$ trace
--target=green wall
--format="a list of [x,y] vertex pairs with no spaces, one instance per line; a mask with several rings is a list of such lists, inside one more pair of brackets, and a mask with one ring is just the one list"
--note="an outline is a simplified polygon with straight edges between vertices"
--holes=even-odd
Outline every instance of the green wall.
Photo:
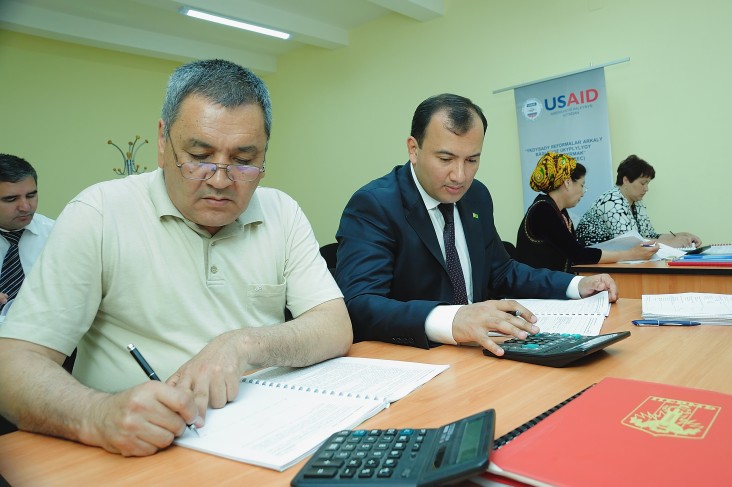
[[396,15],[372,23],[355,33],[348,48],[332,52],[311,49],[298,51],[281,60],[276,74],[268,78],[279,113],[271,153],[272,182],[298,198],[312,220],[320,241],[332,241],[341,211],[352,192],[362,184],[407,160],[406,143],[413,111],[424,98],[446,90],[468,96],[484,108],[489,126],[478,178],[487,184],[495,200],[495,220],[502,239],[515,241],[517,227],[523,215],[516,121],[512,91],[493,95],[495,90],[626,57],[631,61],[606,68],[613,165],[634,152],[655,166],[657,176],[644,200],[657,231],[686,230],[699,234],[705,242],[732,242],[732,231],[727,218],[713,218],[711,214],[732,206],[732,198],[726,179],[726,143],[730,129],[728,88],[732,85],[732,64],[724,53],[732,42],[728,21],[732,16],[732,4],[721,0],[682,1],[678,0],[511,0],[446,0],[447,16],[421,24]]
[[150,141],[137,152],[137,162],[151,169],[157,166],[156,149],[157,124],[168,75],[178,64],[168,61],[91,48],[0,30],[0,151],[24,157],[36,168],[39,176],[39,212],[55,219],[67,202],[84,188],[98,181],[117,178],[112,168],[122,168],[123,159],[119,152],[106,142],[110,139],[126,151],[128,142],[137,135]]
[[[483,108],[490,124],[478,176],[493,191],[497,229],[504,239],[512,242],[523,214],[517,132],[512,92],[493,94],[494,90],[630,56],[630,62],[607,67],[606,78],[614,165],[632,152],[654,164],[657,175],[645,200],[657,231],[684,230],[696,232],[706,242],[732,242],[732,232],[727,217],[712,217],[732,207],[726,169],[730,103],[725,91],[732,83],[732,66],[727,55],[732,36],[727,24],[732,15],[732,4],[725,1],[638,0],[445,0],[447,15],[422,24],[395,14],[375,21],[353,33],[349,47],[333,51],[305,47],[279,59],[277,73],[264,75],[273,96],[274,127],[264,184],[282,189],[300,201],[322,244],[333,241],[341,211],[355,189],[407,160],[406,143],[413,111],[425,97],[447,91],[469,96]],[[54,217],[68,199],[91,182],[115,177],[110,168],[119,166],[122,158],[105,141],[126,142],[137,133],[153,143],[165,82],[176,63],[78,46],[0,31],[0,110],[0,149],[25,156],[41,172],[41,211]],[[152,168],[155,164],[154,144],[140,149],[138,160]]]

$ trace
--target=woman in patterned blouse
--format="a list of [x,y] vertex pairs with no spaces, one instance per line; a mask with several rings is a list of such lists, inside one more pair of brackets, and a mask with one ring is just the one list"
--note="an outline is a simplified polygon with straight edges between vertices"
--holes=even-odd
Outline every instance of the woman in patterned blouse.
[[665,234],[658,234],[650,222],[645,206],[641,201],[648,190],[649,183],[655,176],[655,170],[650,164],[635,155],[630,155],[618,165],[616,187],[603,194],[582,217],[577,227],[577,237],[582,244],[589,245],[606,241],[632,231],[637,231],[642,236],[649,239],[655,239],[670,246],[679,248],[697,246],[701,244],[700,238],[688,232],[680,232]]
[[578,242],[567,209],[576,206],[584,194],[586,168],[570,156],[549,152],[540,159],[530,179],[530,187],[540,193],[528,210],[518,230],[516,250],[516,260],[538,268],[545,268],[568,272],[572,265],[616,262],[620,260],[648,260],[658,250],[658,246],[648,247],[639,246],[623,251],[610,251],[586,247]]

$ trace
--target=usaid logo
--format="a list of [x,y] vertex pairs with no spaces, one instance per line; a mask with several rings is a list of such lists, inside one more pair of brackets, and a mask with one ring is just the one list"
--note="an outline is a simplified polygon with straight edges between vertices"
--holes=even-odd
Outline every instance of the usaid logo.
[[525,117],[530,120],[533,120],[539,117],[542,111],[542,107],[541,103],[538,99],[532,98],[526,100],[523,104],[522,108],[522,112]]
[[598,90],[593,88],[589,89],[583,90],[576,93],[570,93],[567,95],[553,96],[550,101],[547,97],[544,101],[544,108],[548,111],[570,107],[573,105],[578,105],[595,102],[599,96]]

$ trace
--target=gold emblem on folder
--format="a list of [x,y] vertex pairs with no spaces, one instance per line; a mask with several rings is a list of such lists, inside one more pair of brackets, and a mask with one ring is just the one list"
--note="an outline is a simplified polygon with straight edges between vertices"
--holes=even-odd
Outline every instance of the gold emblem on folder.
[[623,425],[639,430],[654,436],[700,439],[704,438],[720,412],[722,407],[654,396],[650,396],[621,421]]

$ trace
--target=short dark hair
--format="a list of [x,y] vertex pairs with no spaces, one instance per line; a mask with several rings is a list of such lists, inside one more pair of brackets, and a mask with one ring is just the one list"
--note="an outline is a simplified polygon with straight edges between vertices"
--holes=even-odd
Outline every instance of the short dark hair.
[[586,170],[585,166],[578,162],[577,161],[575,169],[571,172],[570,177],[571,180],[576,182],[579,179],[585,176],[587,171]]
[[619,186],[623,184],[623,178],[627,177],[629,182],[633,182],[640,177],[647,177],[651,179],[655,179],[655,171],[653,167],[644,160],[633,154],[629,156],[620,163],[617,169],[617,174],[616,185]]
[[24,159],[15,155],[5,154],[0,154],[0,182],[5,182],[16,183],[32,176],[37,185],[37,171]]
[[424,140],[426,128],[435,113],[443,111],[447,112],[447,116],[450,124],[447,128],[454,133],[460,135],[464,134],[472,127],[474,114],[478,115],[483,125],[483,131],[485,135],[487,127],[487,121],[480,107],[467,98],[454,94],[444,93],[442,94],[433,96],[423,101],[417,108],[413,116],[410,135],[417,141],[419,147],[421,147]]
[[183,101],[190,95],[198,94],[226,108],[232,108],[250,104],[259,105],[263,112],[266,137],[270,138],[272,119],[271,101],[267,87],[261,79],[249,70],[234,63],[220,59],[195,61],[178,67],[170,76],[167,87],[161,114],[164,125],[164,134],[168,139],[170,126],[176,121]]

